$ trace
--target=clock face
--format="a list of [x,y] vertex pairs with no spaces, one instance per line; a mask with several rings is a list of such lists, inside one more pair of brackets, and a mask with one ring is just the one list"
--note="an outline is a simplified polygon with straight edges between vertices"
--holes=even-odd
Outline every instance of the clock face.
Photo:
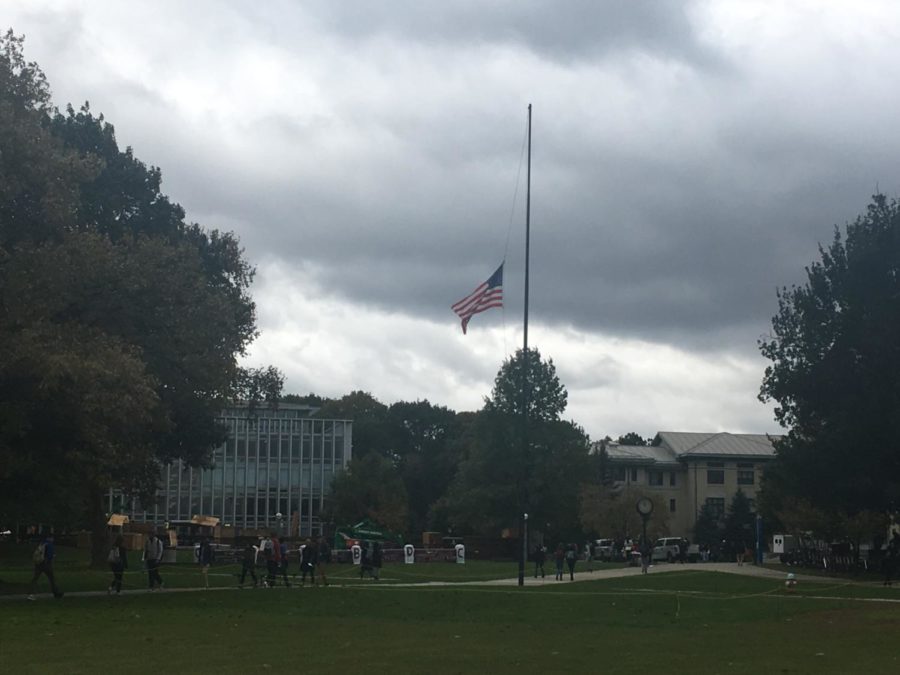
[[637,509],[640,514],[644,515],[648,515],[652,512],[653,508],[653,504],[651,500],[645,497],[640,499],[637,503]]

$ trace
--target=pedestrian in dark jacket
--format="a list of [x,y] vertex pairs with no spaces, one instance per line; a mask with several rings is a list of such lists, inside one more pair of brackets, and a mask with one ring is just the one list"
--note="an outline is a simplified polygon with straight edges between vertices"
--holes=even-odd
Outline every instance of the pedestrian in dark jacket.
[[205,588],[209,589],[209,581],[208,577],[209,569],[214,559],[214,555],[213,550],[209,541],[207,538],[203,538],[200,544],[198,555],[198,559]]
[[164,547],[162,541],[157,537],[155,533],[151,533],[145,543],[143,555],[148,574],[148,584],[150,592],[162,588],[163,582],[159,574],[158,568],[162,560]]
[[63,594],[56,585],[53,569],[53,562],[55,558],[54,536],[50,534],[45,536],[34,552],[33,556],[34,570],[33,577],[29,585],[28,594],[28,600],[35,600],[34,593],[37,581],[42,574],[46,575],[49,581],[53,595],[58,599],[62,598]]
[[570,575],[570,580],[573,581],[574,579],[574,570],[576,562],[577,556],[577,548],[576,544],[570,544],[566,552],[566,561]]
[[554,554],[554,558],[556,570],[556,580],[559,581],[563,580],[563,569],[565,557],[565,551],[562,543],[559,543],[557,548]]
[[535,548],[533,555],[535,566],[534,577],[537,578],[539,571],[541,578],[545,578],[544,562],[545,564],[546,552],[544,547],[542,544],[538,544]]
[[289,560],[288,556],[289,552],[287,543],[283,540],[279,540],[280,554],[280,567],[279,569],[286,587],[290,587],[288,576],[288,566]]
[[328,585],[327,576],[326,578],[327,567],[331,562],[331,550],[324,536],[318,540],[318,552],[317,569],[319,578],[324,586]]
[[363,541],[360,546],[361,548],[361,558],[360,571],[359,575],[361,580],[367,573],[372,577],[371,548],[371,543]]
[[301,586],[305,585],[307,574],[309,574],[312,585],[316,585],[315,572],[315,567],[317,563],[317,549],[315,544],[308,538],[301,550]]
[[258,580],[255,571],[256,560],[258,548],[248,541],[243,550],[242,557],[242,569],[239,583],[239,587],[242,588],[248,571],[253,580],[253,587],[256,588],[258,584]]
[[108,556],[108,560],[113,576],[112,582],[108,588],[108,595],[115,591],[116,595],[120,594],[122,589],[123,577],[124,572],[127,567],[127,551],[123,543],[123,537],[119,534],[116,538]]
[[376,541],[373,546],[372,555],[372,574],[376,582],[380,577],[380,572],[382,565],[382,561],[383,555],[381,545],[380,543]]

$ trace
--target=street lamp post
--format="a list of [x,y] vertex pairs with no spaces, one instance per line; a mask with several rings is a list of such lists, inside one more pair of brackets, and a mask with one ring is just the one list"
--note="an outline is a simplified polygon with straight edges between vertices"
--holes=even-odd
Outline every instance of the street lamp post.
[[641,497],[636,504],[636,509],[640,516],[642,521],[641,557],[643,557],[645,549],[647,545],[647,534],[646,536],[647,523],[653,511],[654,506],[652,500],[646,497]]
[[527,560],[527,555],[528,545],[527,543],[528,535],[527,525],[528,521],[528,513],[523,513],[523,535],[522,554],[522,558],[523,562]]

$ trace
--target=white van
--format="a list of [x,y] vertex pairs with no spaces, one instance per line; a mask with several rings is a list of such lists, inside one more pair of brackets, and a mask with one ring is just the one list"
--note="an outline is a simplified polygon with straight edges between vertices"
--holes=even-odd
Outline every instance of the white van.
[[596,539],[594,546],[594,559],[605,561],[609,561],[612,559],[614,548],[614,539]]
[[680,547],[684,545],[682,537],[665,537],[659,539],[655,542],[651,557],[652,561],[660,561],[665,560],[671,563],[678,559],[680,551]]

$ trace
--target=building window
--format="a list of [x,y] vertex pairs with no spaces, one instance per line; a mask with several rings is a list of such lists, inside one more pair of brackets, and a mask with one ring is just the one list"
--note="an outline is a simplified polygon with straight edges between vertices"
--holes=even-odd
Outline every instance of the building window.
[[707,462],[707,484],[712,484],[719,485],[724,484],[724,463],[720,462]]
[[706,501],[707,506],[710,513],[714,518],[719,519],[723,518],[725,514],[725,498],[707,498]]
[[625,467],[614,467],[612,471],[612,476],[614,481],[620,482],[624,482],[626,479],[626,471]]
[[669,507],[670,513],[675,513],[676,511],[676,501],[674,498],[669,500]]
[[738,485],[753,485],[755,478],[754,465],[751,463],[737,463],[737,481]]
[[648,485],[653,486],[663,486],[663,472],[659,471],[648,471]]
[[672,487],[676,486],[676,473],[674,472],[670,472],[669,479],[669,485]]
[[636,468],[632,468],[630,471],[630,478],[631,482],[637,482],[638,478],[638,473]]

